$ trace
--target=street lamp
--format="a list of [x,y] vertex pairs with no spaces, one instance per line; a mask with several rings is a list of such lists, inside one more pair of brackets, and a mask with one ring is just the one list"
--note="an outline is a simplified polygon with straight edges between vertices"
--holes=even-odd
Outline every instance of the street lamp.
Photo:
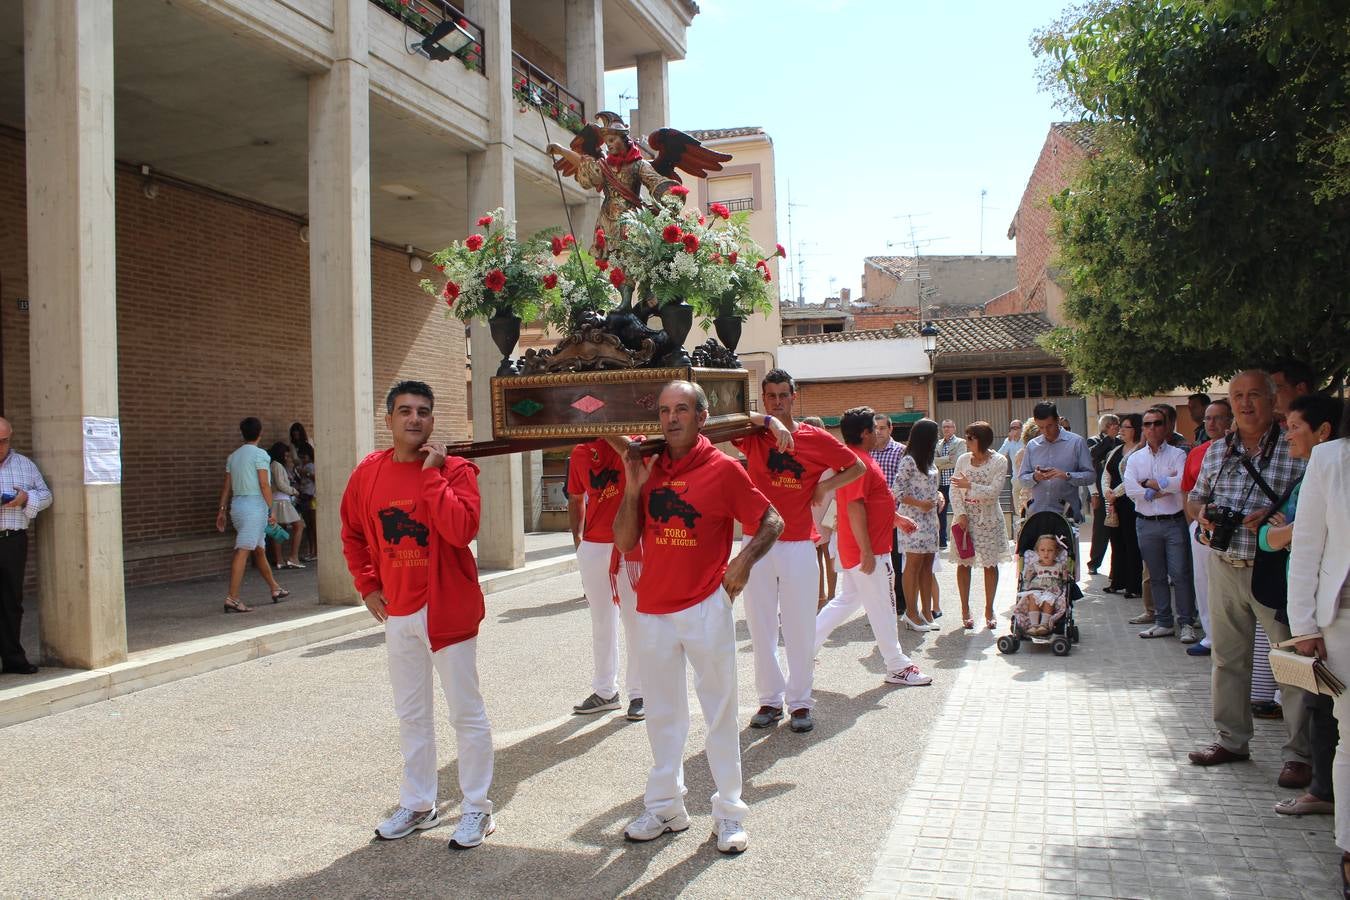
[[411,45],[410,50],[434,61],[446,61],[457,55],[473,42],[473,36],[453,19],[447,18],[442,21],[421,41]]
[[937,353],[937,341],[939,333],[939,329],[931,321],[923,324],[920,329],[919,333],[922,339],[924,352],[928,355],[930,362],[930,370],[932,369],[934,360]]

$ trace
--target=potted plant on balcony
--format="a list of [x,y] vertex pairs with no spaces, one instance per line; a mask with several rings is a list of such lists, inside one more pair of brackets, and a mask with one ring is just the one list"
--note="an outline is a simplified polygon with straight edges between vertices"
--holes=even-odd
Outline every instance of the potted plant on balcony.
[[[655,202],[627,211],[619,219],[620,237],[609,249],[609,264],[618,270],[610,276],[614,284],[622,289],[626,284],[637,299],[633,306],[640,319],[653,314],[659,315],[671,347],[659,365],[689,366],[689,358],[682,345],[692,327],[695,305],[709,304],[732,288],[732,268],[726,265],[720,249],[729,239],[709,228],[704,218],[682,207],[688,189],[678,185],[662,193]],[[598,235],[599,243],[606,239]]]
[[730,275],[730,286],[719,295],[698,298],[694,304],[695,312],[702,317],[701,326],[706,329],[712,327],[723,344],[734,354],[740,339],[744,321],[753,314],[768,314],[775,308],[769,285],[772,279],[767,260],[786,254],[781,245],[776,245],[774,254],[768,258],[749,234],[749,212],[741,212],[732,216],[724,205],[715,202],[709,207],[714,224],[708,229],[709,239],[714,246],[713,263],[728,268]]
[[505,219],[503,210],[499,208],[478,218],[478,226],[485,229],[432,254],[431,260],[447,280],[443,286],[425,278],[421,283],[423,289],[446,300],[451,314],[464,322],[483,318],[489,324],[494,342],[503,355],[496,375],[517,374],[510,355],[518,340],[522,321],[535,321],[548,310],[550,276],[555,277],[548,256],[550,237],[545,231],[522,240],[516,237],[515,223]]

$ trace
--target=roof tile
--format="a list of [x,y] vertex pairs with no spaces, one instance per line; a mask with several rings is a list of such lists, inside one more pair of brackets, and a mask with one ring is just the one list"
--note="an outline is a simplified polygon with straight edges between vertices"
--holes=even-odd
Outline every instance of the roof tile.
[[[985,353],[1024,350],[1042,350],[1036,340],[1052,328],[1048,321],[1034,312],[998,316],[964,317],[932,320],[939,330],[937,349],[940,354]],[[892,328],[787,337],[782,343],[790,345],[878,340],[919,337],[921,323],[914,321],[898,322]]]

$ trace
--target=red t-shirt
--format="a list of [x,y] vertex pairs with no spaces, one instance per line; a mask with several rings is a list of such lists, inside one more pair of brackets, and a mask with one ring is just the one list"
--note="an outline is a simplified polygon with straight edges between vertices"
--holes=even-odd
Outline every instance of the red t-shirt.
[[894,526],[895,502],[880,467],[868,452],[859,447],[848,446],[856,458],[862,460],[867,470],[863,477],[841,487],[836,492],[838,551],[842,568],[850,569],[860,564],[861,554],[858,542],[853,533],[847,510],[849,501],[862,499],[866,515],[870,550],[875,555],[890,553]]
[[1212,441],[1206,441],[1193,448],[1188,454],[1182,475],[1181,488],[1183,496],[1189,494],[1197,483],[1205,454]]
[[693,449],[681,459],[673,462],[664,451],[658,458],[640,494],[639,510],[643,556],[641,576],[637,586],[637,611],[649,614],[672,614],[702,602],[721,586],[732,544],[735,519],[747,528],[758,524],[769,505],[768,499],[756,489],[742,465],[714,448],[708,438],[701,436]]
[[586,500],[582,537],[585,541],[599,543],[613,543],[613,523],[622,499],[625,480],[623,463],[616,451],[602,438],[575,445],[570,457],[567,491],[572,496],[585,496]]
[[369,497],[369,513],[381,524],[376,539],[379,575],[389,615],[414,614],[426,604],[428,593],[429,530],[425,513],[418,501],[422,492],[422,461],[396,462],[391,459],[386,461]]
[[[817,484],[825,471],[841,471],[852,466],[857,458],[846,446],[826,430],[806,423],[798,423],[793,433],[794,447],[790,453],[779,453],[773,433],[765,430],[733,442],[747,457],[749,475],[755,487],[765,494],[784,520],[785,526],[779,541],[816,541],[819,537],[811,512],[811,500]],[[757,529],[758,522],[745,528],[745,535],[752,536]]]

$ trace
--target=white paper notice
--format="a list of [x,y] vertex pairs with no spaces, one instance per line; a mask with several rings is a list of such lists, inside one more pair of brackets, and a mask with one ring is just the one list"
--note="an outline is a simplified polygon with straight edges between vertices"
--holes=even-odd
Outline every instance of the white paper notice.
[[120,440],[120,424],[117,418],[83,417],[84,469],[84,484],[121,484]]

